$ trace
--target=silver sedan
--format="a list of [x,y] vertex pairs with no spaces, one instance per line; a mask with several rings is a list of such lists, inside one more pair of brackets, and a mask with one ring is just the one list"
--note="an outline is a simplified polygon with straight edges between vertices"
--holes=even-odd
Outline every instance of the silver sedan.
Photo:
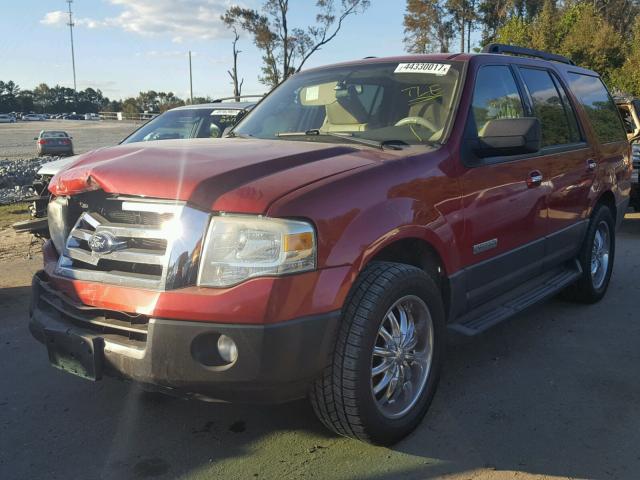
[[36,146],[38,155],[73,155],[73,147],[72,138],[65,131],[48,131],[42,130],[38,136],[33,139],[37,142]]

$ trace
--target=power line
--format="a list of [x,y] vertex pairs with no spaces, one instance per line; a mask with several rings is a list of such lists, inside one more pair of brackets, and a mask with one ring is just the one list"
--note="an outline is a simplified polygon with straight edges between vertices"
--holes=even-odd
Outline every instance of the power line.
[[71,8],[71,4],[73,3],[73,0],[66,0],[68,6],[69,22],[66,24],[69,26],[70,30],[71,49],[73,73],[74,91],[78,92],[77,91],[76,77],[75,62],[74,44],[73,31],[74,24],[73,20],[73,16]]
[[193,103],[193,90],[192,71],[192,57],[190,49],[189,51],[189,67],[190,87],[190,101],[192,105]]

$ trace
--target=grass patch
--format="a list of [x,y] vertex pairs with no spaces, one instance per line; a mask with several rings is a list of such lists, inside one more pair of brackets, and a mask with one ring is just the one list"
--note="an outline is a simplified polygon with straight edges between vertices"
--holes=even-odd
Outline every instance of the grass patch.
[[27,202],[20,203],[16,203],[8,205],[0,205],[0,229],[5,228],[16,222],[29,219],[30,215]]

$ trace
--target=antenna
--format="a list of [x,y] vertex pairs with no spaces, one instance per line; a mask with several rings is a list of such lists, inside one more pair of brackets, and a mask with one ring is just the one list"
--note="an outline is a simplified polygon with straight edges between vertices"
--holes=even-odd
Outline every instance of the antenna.
[[71,49],[73,73],[74,89],[77,93],[75,62],[74,44],[73,33],[73,26],[74,28],[73,16],[71,8],[71,4],[73,3],[73,0],[65,0],[68,4],[69,22],[66,24],[69,26],[70,30]]

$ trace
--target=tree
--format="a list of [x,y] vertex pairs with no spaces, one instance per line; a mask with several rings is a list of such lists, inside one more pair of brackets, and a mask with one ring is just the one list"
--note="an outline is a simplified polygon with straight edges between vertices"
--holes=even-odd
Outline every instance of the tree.
[[155,90],[150,90],[145,92],[139,92],[138,96],[136,99],[137,108],[139,112],[159,112],[159,105],[158,94]]
[[626,47],[623,36],[607,21],[603,14],[599,13],[590,3],[579,3],[569,7],[559,19],[559,44],[556,52],[571,58],[577,64],[594,70],[601,74],[607,81],[614,77],[614,71],[622,67],[626,54]]
[[53,102],[52,93],[50,88],[46,83],[41,83],[33,90],[34,96],[34,102],[41,112],[45,112]]
[[498,31],[510,22],[511,27],[517,24],[522,24],[531,22],[538,14],[545,1],[538,0],[481,0],[477,8],[478,19],[482,27],[482,37],[481,44],[485,45],[497,40]]
[[556,25],[557,19],[557,15],[556,0],[544,0],[544,4],[542,10],[536,17],[532,24],[531,40],[532,42],[531,46],[536,49],[545,50],[554,50],[557,46],[557,29]]
[[159,92],[157,95],[157,103],[159,111],[162,113],[175,107],[184,105],[184,101],[178,97],[172,92],[164,93],[166,92]]
[[633,35],[634,21],[640,10],[640,5],[638,0],[591,0],[591,4],[617,32],[626,37],[630,37]]
[[133,116],[137,115],[141,112],[138,107],[138,99],[131,97],[124,100],[122,104],[122,111],[125,115],[129,115]]
[[483,26],[481,43],[484,45],[495,41],[498,30],[503,27],[509,18],[511,11],[512,4],[511,0],[482,0],[478,7],[478,14],[480,21]]
[[16,83],[12,81],[4,82],[0,81],[0,112],[11,111],[16,111],[19,107],[19,103],[20,87]]
[[529,22],[520,17],[515,16],[507,20],[503,26],[499,28],[495,35],[495,40],[500,43],[502,43],[519,46],[531,46],[531,27]]
[[640,95],[640,17],[637,17],[634,24],[631,35],[629,48],[629,52],[622,67],[613,75],[614,79],[614,83],[618,89],[636,96]]
[[370,6],[370,0],[340,0],[340,10],[336,13],[336,0],[316,0],[316,23],[306,28],[292,28],[289,23],[289,0],[265,0],[262,10],[264,14],[252,9],[248,9],[237,6],[230,7],[224,14],[225,22],[230,22],[238,26],[252,35],[254,43],[263,54],[262,58],[263,62],[261,82],[273,88],[294,73],[300,70],[311,56],[335,38],[341,29],[347,17],[364,12]]
[[438,0],[408,0],[404,17],[404,31],[405,35],[404,42],[406,50],[411,53],[448,52],[450,47],[450,43],[453,37],[453,26],[451,22],[447,17],[442,3]]
[[468,29],[470,34],[471,26],[476,17],[475,8],[474,9],[475,2],[472,3],[470,0],[446,0],[445,7],[451,17],[453,23],[456,27],[460,41],[460,52],[465,52],[467,47],[470,49],[470,42],[465,42]]
[[233,94],[237,103],[240,99],[244,79],[239,80],[238,67],[238,55],[242,52],[237,49],[237,42],[239,41],[238,24],[238,18],[230,16],[228,12],[221,16],[222,20],[227,27],[233,31],[234,37],[232,42],[233,64],[232,69],[227,71],[227,72],[231,78],[233,87]]
[[529,20],[519,16],[513,16],[498,30],[496,37],[499,42],[541,49],[569,57],[577,64],[599,72],[606,81],[620,79],[616,72],[625,64],[625,55],[632,47],[625,43],[624,38],[606,19],[599,9],[595,7],[593,1],[577,1],[573,3],[567,3],[559,10],[553,0],[546,0],[542,9],[533,19]]

